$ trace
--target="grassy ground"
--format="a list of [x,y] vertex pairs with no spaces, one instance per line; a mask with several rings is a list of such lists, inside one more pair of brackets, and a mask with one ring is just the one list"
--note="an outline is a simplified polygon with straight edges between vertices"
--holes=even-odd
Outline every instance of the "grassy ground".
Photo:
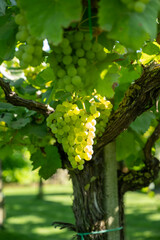
[[[54,240],[67,240],[72,239],[73,233],[66,230],[55,229],[50,225],[54,221],[70,222],[74,224],[74,220],[71,207],[72,201],[72,189],[70,185],[56,185],[52,186],[45,186],[45,196],[44,200],[40,200],[36,199],[37,187],[5,187],[6,205],[7,214],[6,223],[6,230],[0,231],[0,239],[3,240]],[[160,199],[154,198],[150,198],[146,195],[142,193],[128,193],[125,197],[126,207],[126,221],[127,225],[126,229],[127,235],[127,240],[160,240]]]

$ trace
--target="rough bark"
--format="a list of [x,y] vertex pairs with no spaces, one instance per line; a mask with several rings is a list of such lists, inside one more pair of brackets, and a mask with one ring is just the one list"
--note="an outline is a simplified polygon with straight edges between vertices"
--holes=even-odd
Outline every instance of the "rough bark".
[[5,94],[5,98],[9,104],[10,102],[13,105],[17,106],[21,106],[25,107],[30,110],[33,110],[37,112],[42,114],[47,117],[50,113],[54,112],[54,109],[52,108],[48,105],[38,102],[32,100],[28,100],[20,97],[13,91],[12,91],[8,82],[4,81],[4,79],[0,77],[0,85],[3,90]]
[[[74,197],[73,206],[73,211],[75,216],[76,224],[76,232],[81,233],[96,231],[101,231],[103,230],[117,228],[121,226],[121,222],[118,222],[124,218],[119,216],[119,212],[118,191],[116,178],[117,172],[117,167],[113,167],[113,164],[111,164],[113,154],[115,157],[115,150],[109,148],[112,146],[109,144],[105,150],[105,155],[103,150],[100,154],[99,152],[98,158],[86,164],[85,171],[70,171],[70,175],[72,180],[73,186],[73,193]],[[115,232],[91,235],[84,236],[84,240],[88,240],[92,239],[97,240],[123,240],[123,233],[122,235],[119,230]],[[117,189],[116,194],[114,189]],[[122,236],[120,239],[120,235]]]

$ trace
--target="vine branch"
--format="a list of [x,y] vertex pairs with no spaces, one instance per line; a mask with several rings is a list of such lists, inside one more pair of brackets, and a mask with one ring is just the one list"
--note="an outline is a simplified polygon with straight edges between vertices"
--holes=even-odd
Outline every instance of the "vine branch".
[[144,162],[145,164],[144,168],[139,171],[136,171],[132,170],[127,173],[120,173],[119,178],[119,186],[122,192],[124,193],[128,191],[134,191],[142,188],[143,187],[147,186],[157,178],[160,168],[160,161],[152,155],[152,148],[160,136],[160,123],[158,123],[158,124],[151,136],[148,139],[143,150],[145,158]]
[[120,104],[117,110],[112,114],[105,131],[101,138],[98,140],[96,145],[94,149],[96,153],[97,152],[110,142],[114,140],[119,134],[129,127],[130,124],[135,120],[137,116],[141,115],[144,112],[152,107],[159,96],[160,94],[160,65],[157,66],[151,70],[146,69],[143,73],[141,77],[135,81],[135,83],[130,86]]
[[3,90],[5,95],[5,99],[6,99],[8,103],[10,103],[15,106],[21,106],[25,107],[30,110],[33,110],[37,112],[42,114],[47,117],[50,113],[54,112],[54,109],[52,108],[48,105],[38,102],[32,100],[28,100],[20,97],[13,91],[11,89],[9,83],[4,80],[4,79],[0,77],[0,85]]

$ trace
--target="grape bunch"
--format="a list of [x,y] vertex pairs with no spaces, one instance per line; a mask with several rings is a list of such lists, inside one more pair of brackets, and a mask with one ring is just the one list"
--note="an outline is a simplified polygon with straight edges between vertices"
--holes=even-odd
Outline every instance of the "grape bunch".
[[[103,99],[99,94],[96,98],[100,101],[95,103],[94,98],[90,98],[90,112],[88,113],[84,108],[82,109],[78,108],[77,104],[68,101],[64,101],[62,104],[58,104],[54,113],[50,114],[47,120],[47,126],[50,127],[52,132],[56,137],[58,142],[62,144],[64,150],[67,154],[70,162],[73,168],[78,168],[79,170],[83,170],[85,161],[91,161],[93,153],[93,148],[94,140],[96,136],[100,136],[100,132],[105,129],[108,117],[110,113],[112,108],[112,104],[104,98]],[[102,114],[98,110],[102,110]]]
[[33,66],[37,66],[41,63],[42,59],[42,49],[43,43],[42,41],[38,41],[36,38],[31,35],[28,29],[27,22],[24,15],[23,11],[21,10],[15,17],[15,22],[19,25],[18,29],[18,33],[16,34],[16,38],[18,42],[19,46],[18,50],[15,55],[20,61],[20,64],[21,68],[26,68],[30,65]]
[[123,2],[129,10],[134,11],[140,13],[144,12],[145,9],[147,4],[148,4],[150,0],[134,0],[136,1],[132,0],[121,0],[122,4]]
[[55,87],[56,91],[61,90],[72,93],[76,91],[80,96],[84,96],[88,94],[90,95],[94,89],[94,84],[95,84],[93,80],[87,78],[87,72],[90,67],[94,67],[94,63],[102,61],[106,58],[106,54],[103,46],[99,43],[90,39],[90,34],[79,31],[76,32],[68,32],[65,36],[62,41],[59,45],[52,48],[53,52],[48,60],[53,68],[56,77],[55,82]]

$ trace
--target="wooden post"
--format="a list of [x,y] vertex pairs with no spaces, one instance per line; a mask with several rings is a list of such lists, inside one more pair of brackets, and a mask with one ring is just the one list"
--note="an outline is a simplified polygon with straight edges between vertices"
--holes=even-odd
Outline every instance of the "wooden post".
[[[112,229],[119,228],[119,213],[118,194],[117,174],[117,170],[116,151],[115,142],[112,142],[105,146],[104,150],[105,170],[105,184],[104,188],[105,194],[105,207],[106,211],[107,227],[108,229]],[[115,231],[111,232],[108,232],[108,236],[107,240],[120,240],[120,231]]]

